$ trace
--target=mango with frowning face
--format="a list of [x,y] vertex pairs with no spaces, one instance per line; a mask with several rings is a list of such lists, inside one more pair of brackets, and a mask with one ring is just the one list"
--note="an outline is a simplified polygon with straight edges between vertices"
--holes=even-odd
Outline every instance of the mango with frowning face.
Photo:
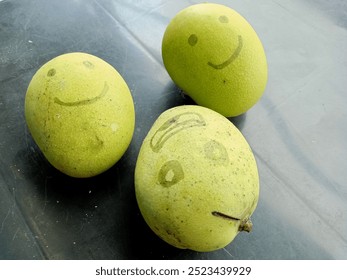
[[135,172],[135,186],[137,202],[144,219],[152,230],[165,241],[178,248],[187,248],[198,251],[210,251],[222,248],[229,244],[240,231],[250,231],[252,226],[250,218],[257,205],[259,194],[259,178],[255,159],[249,145],[238,129],[227,119],[218,113],[200,106],[189,105],[176,107],[163,112],[153,125],[144,140],[137,160]]
[[54,58],[43,65],[34,75],[28,87],[25,100],[25,117],[31,135],[49,162],[60,171],[72,177],[90,177],[99,174],[108,169],[118,161],[125,152],[129,145],[133,135],[135,120],[134,105],[130,91],[126,83],[119,73],[110,64],[95,56],[84,53],[68,53]]

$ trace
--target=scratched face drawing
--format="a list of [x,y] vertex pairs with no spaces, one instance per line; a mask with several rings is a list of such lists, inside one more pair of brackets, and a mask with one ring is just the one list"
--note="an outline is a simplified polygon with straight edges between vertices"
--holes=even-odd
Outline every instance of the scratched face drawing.
[[[175,141],[174,136],[183,133],[190,133],[186,131],[195,128],[196,130],[207,126],[207,123],[201,114],[194,112],[186,112],[174,116],[162,124],[155,132],[151,138],[149,143],[151,148],[154,153],[158,153],[165,148],[166,142]],[[170,187],[178,183],[184,179],[184,170],[179,160],[175,159],[170,159],[163,164],[158,174],[158,181],[161,186],[166,187]],[[227,150],[222,143],[215,139],[207,139],[202,148],[203,153],[201,155],[195,151],[203,160],[213,162],[217,165],[222,165],[226,167],[229,163],[229,158]]]
[[[109,87],[106,81],[105,81],[103,86],[98,93],[97,91],[95,96],[79,98],[75,98],[79,100],[73,101],[66,101],[62,100],[62,97],[54,97],[54,103],[58,104],[58,105],[70,107],[75,106],[80,106],[93,104],[102,98],[106,95],[109,89]],[[95,67],[93,63],[87,60],[86,60],[82,62],[83,67],[84,67],[91,70]],[[57,69],[53,68],[51,68],[47,73],[47,78],[51,78],[57,75]]]
[[[204,119],[200,114],[192,112],[185,112],[177,115],[169,119],[160,126],[159,129],[155,132],[150,141],[150,146],[153,152],[158,153],[164,147],[165,143],[175,136],[177,134],[185,130],[200,127],[206,126],[206,123]],[[184,171],[181,164],[178,160],[169,160],[163,164],[159,172],[158,177],[158,181],[162,187],[171,187],[179,182],[184,179]]]
[[[230,41],[237,41],[236,47],[228,54],[227,59],[221,62],[208,61],[206,62],[208,66],[216,70],[221,70],[225,68],[230,65],[233,61],[237,59],[241,52],[243,47],[243,38],[240,34],[236,36],[231,33],[229,38],[222,37],[217,39],[212,38],[213,34],[203,34],[193,33],[188,37],[187,41],[190,46],[195,48],[199,48],[202,40],[206,40],[206,42],[213,41],[217,43],[221,40]],[[221,15],[218,19],[218,23],[216,23],[216,29],[221,29],[226,28],[222,25],[228,25],[230,19],[225,15]],[[208,43],[200,47],[203,48],[199,51],[204,52],[204,49],[209,49]],[[217,33],[219,30],[214,30],[216,31],[212,33]],[[200,41],[200,36],[202,37]]]

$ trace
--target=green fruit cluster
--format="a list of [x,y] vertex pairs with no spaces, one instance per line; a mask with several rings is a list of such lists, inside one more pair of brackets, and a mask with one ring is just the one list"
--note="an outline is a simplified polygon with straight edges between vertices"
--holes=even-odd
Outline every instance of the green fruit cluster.
[[[152,230],[167,243],[179,248],[186,248],[198,251],[211,251],[225,247],[242,231],[249,231],[253,228],[250,219],[257,205],[259,196],[259,178],[256,162],[250,146],[240,132],[225,116],[234,116],[244,113],[260,99],[267,81],[267,68],[265,55],[260,40],[248,22],[237,13],[226,6],[205,3],[191,6],[178,13],[169,24],[163,38],[162,47],[163,62],[173,81],[195,100],[197,105],[175,107],[163,112],[155,122],[142,143],[135,169],[135,189],[137,202],[144,219]],[[128,86],[116,69],[98,57],[84,53],[70,53],[56,57],[42,66],[33,77],[28,87],[25,102],[25,117],[31,135],[49,162],[60,171],[72,177],[84,178],[98,175],[113,166],[123,155],[128,148],[134,134],[135,114],[133,100]]]

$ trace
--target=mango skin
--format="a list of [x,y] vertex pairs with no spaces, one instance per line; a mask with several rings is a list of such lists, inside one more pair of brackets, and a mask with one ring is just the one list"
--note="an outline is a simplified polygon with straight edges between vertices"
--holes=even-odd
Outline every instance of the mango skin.
[[[141,214],[148,225],[158,236],[168,243],[178,248],[186,248],[201,252],[217,250],[224,247],[230,243],[249,220],[257,205],[259,194],[259,178],[256,162],[250,147],[238,129],[227,119],[218,113],[204,107],[193,105],[187,105],[172,108],[162,113],[153,125],[144,140],[139,153],[135,170],[135,185],[136,197]],[[235,218],[233,219],[226,218],[222,214]]]
[[84,53],[67,53],[59,56],[45,63],[34,75],[27,89],[25,100],[25,117],[30,132],[34,140],[49,162],[60,171],[72,177],[83,178],[95,176],[107,170],[120,159],[127,149],[133,136],[135,121],[135,113],[133,101],[130,91],[126,83],[119,73],[110,64],[95,56]]

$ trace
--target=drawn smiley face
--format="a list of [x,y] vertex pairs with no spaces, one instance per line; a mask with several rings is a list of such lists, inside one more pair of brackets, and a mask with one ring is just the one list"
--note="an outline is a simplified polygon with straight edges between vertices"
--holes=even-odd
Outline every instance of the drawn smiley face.
[[[79,100],[73,101],[64,101],[59,97],[54,97],[54,103],[58,104],[58,105],[70,107],[75,106],[89,105],[92,104],[96,102],[105,96],[109,89],[109,87],[106,81],[105,81],[103,86],[101,90],[94,96],[85,98],[76,98]],[[86,60],[81,63],[83,64],[79,66],[82,68],[87,68],[82,70],[91,70],[95,67],[93,63],[87,60]],[[56,68],[52,68],[47,71],[47,77],[50,78],[56,76],[58,70]]]
[[[229,25],[229,17],[225,15],[221,15],[218,19],[218,23],[216,23],[214,27],[218,29],[213,32],[215,34],[202,34],[198,35],[197,33],[193,33],[188,37],[187,41],[190,46],[195,48],[199,46],[200,40],[200,36],[205,40],[209,42],[224,40],[228,42],[232,40],[232,36],[236,36],[231,34],[229,38],[221,37],[216,37],[212,38],[212,35],[216,34],[220,30],[227,27],[222,25]],[[212,68],[216,70],[220,70],[225,68],[238,58],[243,47],[243,38],[241,35],[237,35],[237,43],[235,48],[231,52],[225,60],[219,63],[212,61],[207,61],[207,65]],[[209,46],[205,44],[204,48],[209,48]],[[215,43],[221,43],[220,41]],[[209,38],[205,36],[211,37]]]
[[[192,129],[196,130],[204,129],[208,125],[203,116],[200,114],[193,112],[187,112],[176,115],[169,119],[160,126],[153,135],[149,143],[151,148],[154,153],[160,153],[162,149],[164,149],[175,141],[174,136],[181,133],[186,134],[186,131]],[[231,167],[229,154],[225,145],[213,137],[208,137],[202,145],[199,152],[196,150],[188,157],[197,159],[208,171],[213,166],[217,169],[224,168],[229,171]],[[187,183],[183,182],[186,180],[191,182],[197,179],[196,174],[191,177],[193,173],[186,169],[187,163],[183,164],[184,160],[185,159],[172,157],[163,163],[157,174],[158,178],[157,181],[160,187],[168,188],[178,186],[181,188],[186,188]],[[223,211],[212,209],[211,215],[231,221],[240,221],[243,215],[236,214],[238,215],[225,214],[231,211]],[[213,184],[213,182],[199,176],[199,180],[207,185]],[[197,148],[199,145],[197,142]]]
[[[193,112],[186,112],[174,116],[163,123],[153,135],[149,143],[153,152],[159,153],[166,143],[168,141],[176,135],[186,130],[195,129],[199,129],[207,126],[207,123],[201,114]],[[169,160],[162,166],[158,175],[158,180],[162,186],[171,186],[177,183],[184,178],[184,171],[179,161],[175,160]],[[206,159],[222,165],[227,166],[229,162],[229,158],[228,153],[224,145],[218,141],[211,139],[205,143],[203,148]]]

